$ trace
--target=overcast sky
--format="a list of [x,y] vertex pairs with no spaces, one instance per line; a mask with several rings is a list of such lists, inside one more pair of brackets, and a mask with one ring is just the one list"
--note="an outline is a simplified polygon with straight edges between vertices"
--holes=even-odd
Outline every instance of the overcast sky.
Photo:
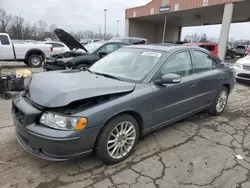
[[[107,32],[115,34],[117,29],[117,20],[120,20],[119,27],[119,31],[121,35],[124,35],[125,27],[125,12],[126,4],[128,8],[144,5],[152,0],[127,0],[127,4],[125,0],[0,0],[0,7],[3,7],[8,13],[15,14],[20,14],[24,17],[26,21],[35,22],[39,20],[43,20],[49,24],[55,23],[57,26],[62,28],[68,31],[74,31],[90,29],[96,32],[100,31],[98,30],[100,25],[103,33],[104,23],[104,13],[103,8],[108,9],[107,16]],[[199,33],[206,33],[210,37],[219,37],[220,31],[220,25],[216,25],[214,26],[192,27],[187,28],[183,28],[182,33],[183,38],[186,34]],[[230,33],[230,37],[237,39],[245,38],[250,39],[250,22],[242,24],[232,24]]]

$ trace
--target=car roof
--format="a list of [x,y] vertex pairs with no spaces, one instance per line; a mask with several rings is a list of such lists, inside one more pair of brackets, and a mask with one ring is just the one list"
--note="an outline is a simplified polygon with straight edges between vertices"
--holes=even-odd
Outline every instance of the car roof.
[[183,45],[191,46],[191,45],[195,46],[202,45],[218,45],[215,43],[184,43]]
[[124,48],[131,48],[142,49],[155,50],[169,52],[167,51],[173,50],[186,49],[197,48],[199,47],[187,46],[176,44],[148,44],[146,45],[137,45],[127,46]]
[[44,41],[44,43],[55,43],[64,44],[64,43],[56,41]]
[[111,39],[135,39],[144,40],[148,40],[144,38],[134,37],[115,37]]

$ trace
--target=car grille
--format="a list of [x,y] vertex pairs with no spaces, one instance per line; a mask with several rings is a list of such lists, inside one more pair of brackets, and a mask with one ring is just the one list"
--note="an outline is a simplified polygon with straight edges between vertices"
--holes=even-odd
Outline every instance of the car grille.
[[243,65],[243,69],[246,70],[250,70],[250,66],[246,65]]
[[237,75],[238,77],[250,79],[250,74],[241,73]]
[[25,114],[21,111],[13,104],[12,106],[12,110],[13,116],[17,122],[21,124],[22,126],[24,123]]

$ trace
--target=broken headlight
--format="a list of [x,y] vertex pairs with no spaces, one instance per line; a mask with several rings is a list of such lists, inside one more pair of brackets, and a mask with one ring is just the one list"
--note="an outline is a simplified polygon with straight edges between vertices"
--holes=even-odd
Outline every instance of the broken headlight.
[[55,113],[51,112],[46,112],[44,113],[43,113],[40,119],[40,123],[49,127],[51,127],[55,129],[66,130],[81,130],[85,129],[87,122],[87,118],[70,117]]

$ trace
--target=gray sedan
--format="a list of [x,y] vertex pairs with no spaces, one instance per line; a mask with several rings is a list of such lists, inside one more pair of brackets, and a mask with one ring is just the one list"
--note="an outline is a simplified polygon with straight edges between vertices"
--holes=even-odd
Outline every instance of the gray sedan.
[[202,48],[182,46],[140,45],[124,47],[100,60],[89,69],[81,70],[73,70],[38,73],[25,80],[26,89],[17,98],[13,100],[12,113],[15,126],[17,139],[24,149],[35,156],[48,160],[66,160],[79,155],[85,155],[93,151],[107,164],[117,163],[129,157],[135,148],[139,137],[201,111],[206,110],[212,115],[218,115],[222,113],[226,106],[229,94],[233,89],[235,82],[235,75],[234,70]]

